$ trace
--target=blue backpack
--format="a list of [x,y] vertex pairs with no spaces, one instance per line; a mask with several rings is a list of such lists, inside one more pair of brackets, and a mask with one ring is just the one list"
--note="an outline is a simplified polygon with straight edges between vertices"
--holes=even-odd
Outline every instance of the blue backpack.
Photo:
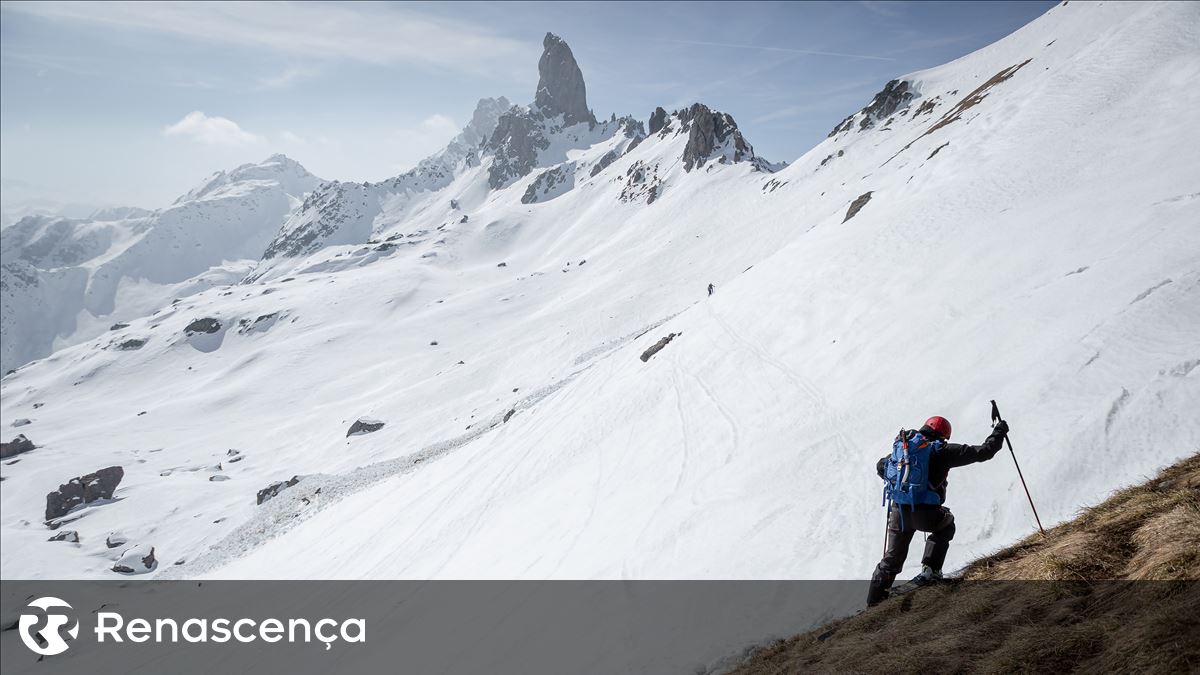
[[884,496],[885,504],[890,503],[912,506],[920,504],[940,504],[941,500],[940,496],[929,483],[931,456],[943,448],[945,441],[925,438],[920,432],[908,432],[901,430],[894,442],[892,452],[885,465],[885,489]]

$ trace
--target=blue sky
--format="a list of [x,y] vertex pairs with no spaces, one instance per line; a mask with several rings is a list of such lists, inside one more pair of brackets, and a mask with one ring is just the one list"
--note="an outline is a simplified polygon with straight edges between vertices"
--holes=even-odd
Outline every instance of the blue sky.
[[584,72],[589,103],[598,116],[629,113],[645,120],[656,105],[671,109],[699,101],[732,114],[758,152],[772,160],[791,161],[819,142],[840,119],[861,107],[888,79],[950,61],[1001,38],[1046,11],[1054,2],[614,3],[197,4],[5,2],[0,9],[0,169],[8,198],[28,188],[65,200],[153,207],[165,205],[213,171],[285,152],[325,179],[377,180],[399,173],[445,144],[468,119],[479,97],[504,95],[516,103],[532,101],[542,37],[548,29],[568,40]]

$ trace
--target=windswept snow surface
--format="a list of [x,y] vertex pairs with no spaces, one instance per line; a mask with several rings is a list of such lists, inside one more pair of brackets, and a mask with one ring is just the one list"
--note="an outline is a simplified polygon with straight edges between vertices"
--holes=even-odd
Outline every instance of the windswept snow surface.
[[[876,561],[885,523],[874,465],[898,430],[938,413],[953,420],[957,441],[980,442],[988,431],[988,399],[998,399],[1042,519],[1048,525],[1200,447],[1200,169],[1188,149],[1200,146],[1194,115],[1200,102],[1200,5],[1107,2],[1061,5],[1006,39],[953,63],[905,77],[917,94],[886,119],[834,135],[778,174],[716,160],[686,173],[681,164],[687,136],[675,126],[632,145],[615,137],[564,151],[574,183],[545,201],[521,202],[546,165],[498,190],[487,190],[488,156],[460,164],[448,185],[371,218],[370,242],[332,243],[305,256],[265,260],[245,284],[204,290],[135,322],[119,336],[147,339],[139,350],[119,351],[105,338],[64,349],[3,379],[4,432],[14,419],[39,448],[3,466],[0,572],[4,578],[113,577],[109,531],[156,550],[160,565],[140,578],[865,578]],[[959,519],[951,566],[1025,536],[1034,525],[1009,457],[952,472],[948,503]],[[72,512],[80,543],[50,542],[42,519],[46,493],[69,479],[116,463],[126,471],[114,501]],[[364,416],[386,423],[376,432],[346,437],[349,426]],[[258,506],[257,491],[294,476],[300,481]],[[644,362],[642,352],[672,332],[675,339]],[[844,224],[850,202],[870,191],[870,200]],[[629,152],[605,163],[616,142]]]

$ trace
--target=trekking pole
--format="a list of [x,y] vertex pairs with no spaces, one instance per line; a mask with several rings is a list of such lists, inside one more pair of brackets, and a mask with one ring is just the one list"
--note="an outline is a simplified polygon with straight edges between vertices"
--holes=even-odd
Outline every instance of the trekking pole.
[[[1046,534],[1041,523],[1033,501],[1016,458],[1011,443],[1006,434],[1005,437],[1005,442],[1014,461],[1016,468],[1037,523],[1039,530],[1044,537]],[[998,408],[996,401],[992,399],[991,403],[992,409],[991,413],[992,417],[993,427],[997,423],[1002,420]]]

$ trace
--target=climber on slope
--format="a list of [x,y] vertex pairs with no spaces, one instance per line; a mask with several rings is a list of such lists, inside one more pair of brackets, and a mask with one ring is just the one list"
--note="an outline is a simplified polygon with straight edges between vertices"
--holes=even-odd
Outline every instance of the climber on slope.
[[918,586],[939,581],[950,542],[955,532],[954,516],[944,505],[949,469],[991,459],[1003,446],[1008,427],[1006,422],[999,420],[983,444],[975,446],[950,443],[951,425],[944,417],[933,416],[918,431],[902,430],[895,440],[892,453],[880,459],[876,466],[878,475],[886,481],[885,498],[889,506],[884,554],[873,575],[868,594],[868,605],[877,604],[886,598],[896,576],[903,567],[911,541],[916,531],[928,532],[922,561],[922,572],[910,582]]

